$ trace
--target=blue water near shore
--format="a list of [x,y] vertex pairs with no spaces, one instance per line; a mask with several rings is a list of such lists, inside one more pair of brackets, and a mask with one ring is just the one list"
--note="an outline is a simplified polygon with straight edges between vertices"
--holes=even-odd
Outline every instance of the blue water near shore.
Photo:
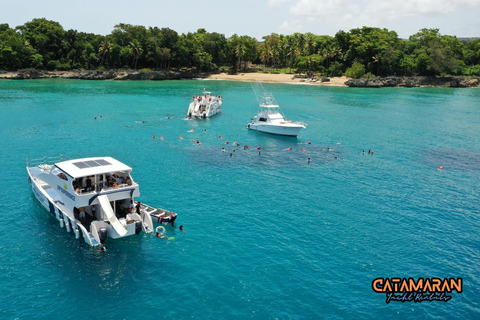
[[[480,89],[421,88],[362,89],[279,84],[264,84],[273,93],[289,119],[309,124],[297,138],[279,137],[249,131],[244,128],[258,109],[250,83],[218,81],[107,82],[64,80],[0,81],[1,166],[2,170],[0,241],[0,319],[46,318],[51,319],[188,319],[289,319],[480,318]],[[71,158],[109,155],[133,167],[132,175],[140,186],[142,202],[177,212],[186,232],[167,227],[168,240],[142,235],[106,243],[107,253],[99,253],[64,230],[35,199],[28,184],[24,160],[63,154]],[[385,295],[372,291],[372,280],[378,277],[418,277],[463,278],[463,293],[452,292],[450,302],[385,302]],[[224,97],[223,113],[206,121],[183,120],[192,95],[200,94],[204,87]],[[230,157],[234,141],[251,148],[240,148]]]

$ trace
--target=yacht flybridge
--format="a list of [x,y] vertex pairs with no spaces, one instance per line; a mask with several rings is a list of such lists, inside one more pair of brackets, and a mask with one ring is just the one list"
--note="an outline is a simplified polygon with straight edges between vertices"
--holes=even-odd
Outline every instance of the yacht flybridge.
[[222,100],[221,96],[212,96],[211,93],[213,92],[204,91],[202,96],[193,96],[193,100],[190,104],[186,115],[190,118],[208,118],[220,112],[221,110]]
[[284,115],[272,94],[268,92],[264,92],[260,102],[259,100],[259,114],[246,126],[248,129],[271,134],[297,137],[301,129],[306,128],[302,123],[295,123],[286,120]]
[[27,161],[27,169],[29,176],[29,182],[35,196],[39,201],[60,223],[61,228],[65,226],[67,231],[73,230],[77,239],[82,235],[86,243],[92,246],[97,246],[104,242],[108,237],[115,239],[141,233],[141,232],[150,233],[154,231],[152,216],[156,222],[168,222],[176,218],[176,214],[162,209],[155,209],[147,205],[138,203],[138,210],[134,198],[140,196],[139,185],[130,177],[131,168],[117,160],[110,157],[93,157],[64,161],[60,158],[49,158]]

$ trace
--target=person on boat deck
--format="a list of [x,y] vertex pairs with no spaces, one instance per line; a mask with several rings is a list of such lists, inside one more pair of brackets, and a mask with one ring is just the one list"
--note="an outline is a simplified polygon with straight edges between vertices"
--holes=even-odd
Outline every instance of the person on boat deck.
[[91,191],[93,190],[93,186],[92,181],[89,175],[85,181],[86,187],[85,186],[85,191]]
[[135,207],[133,203],[133,200],[130,200],[130,203],[128,209],[129,212],[133,212],[134,211],[134,207]]
[[113,187],[113,186],[115,182],[115,180],[110,176],[108,176],[107,179],[107,186],[109,187]]
[[114,190],[115,189],[119,187],[119,183],[117,182],[116,181],[113,185]]
[[77,180],[74,180],[72,183],[72,185],[76,193],[79,194],[81,193],[81,191]]
[[141,204],[138,200],[136,207],[136,213],[140,215],[140,212]]
[[92,205],[91,208],[91,214],[90,214],[95,220],[96,216],[96,205]]
[[83,207],[80,208],[79,216],[79,220],[83,223],[85,222],[85,208]]
[[77,219],[79,218],[79,209],[76,207],[73,208],[74,217]]
[[132,184],[132,182],[129,176],[127,176],[124,182],[125,184],[130,185]]

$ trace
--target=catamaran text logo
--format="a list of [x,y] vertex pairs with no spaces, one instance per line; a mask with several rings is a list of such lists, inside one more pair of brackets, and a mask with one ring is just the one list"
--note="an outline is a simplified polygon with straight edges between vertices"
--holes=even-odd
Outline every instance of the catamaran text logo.
[[374,292],[386,294],[386,302],[387,304],[393,301],[407,302],[440,301],[446,302],[453,298],[445,293],[450,293],[454,290],[459,293],[462,293],[463,289],[463,282],[462,278],[452,278],[448,279],[432,278],[420,278],[416,281],[412,278],[377,278],[372,281],[372,288]]
[[57,185],[58,190],[62,192],[64,194],[69,198],[73,200],[74,202],[75,200],[75,196],[70,193],[66,190],[61,187],[62,186]]

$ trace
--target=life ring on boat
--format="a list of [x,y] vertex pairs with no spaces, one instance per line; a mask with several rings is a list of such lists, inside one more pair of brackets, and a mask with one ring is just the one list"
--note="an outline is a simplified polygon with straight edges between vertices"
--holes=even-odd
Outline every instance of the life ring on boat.
[[[159,234],[163,236],[164,235],[166,231],[164,227],[162,226],[158,226],[155,230],[156,233],[161,233]],[[163,230],[164,231],[159,231],[159,229]]]

